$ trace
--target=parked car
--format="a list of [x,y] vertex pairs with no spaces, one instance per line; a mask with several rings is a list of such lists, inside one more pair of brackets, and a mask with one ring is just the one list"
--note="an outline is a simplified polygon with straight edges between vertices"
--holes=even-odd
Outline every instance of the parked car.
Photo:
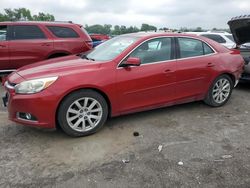
[[245,15],[247,16],[241,16],[232,18],[228,23],[229,25],[235,41],[238,46],[240,46],[239,50],[240,48],[241,53],[245,60],[245,65],[244,72],[242,75],[241,80],[245,80],[250,81],[250,49],[249,45],[250,39],[250,15]]
[[90,34],[90,36],[93,42],[93,47],[95,47],[104,42],[107,40],[111,39],[110,38],[108,35],[102,34]]
[[7,94],[3,99],[8,108],[9,119],[18,123],[38,127],[55,128],[57,123],[69,136],[83,136],[95,133],[103,126],[108,117],[112,117],[124,114],[183,103],[202,100],[208,105],[216,107],[224,105],[229,99],[234,87],[237,83],[242,72],[244,61],[238,50],[230,50],[207,38],[193,35],[162,33],[133,33],[112,38],[90,52],[77,56],[69,56],[42,62],[24,67],[11,74],[5,83]]
[[227,32],[221,31],[222,32],[218,31],[209,31],[205,32],[190,32],[188,33],[196,34],[197,35],[206,37],[215,41],[230,49],[235,48],[236,46],[236,45],[233,38],[232,34],[231,34]]
[[92,48],[92,40],[82,26],[77,24],[65,22],[21,22],[0,22],[0,73],[10,72],[25,65],[26,65],[43,60],[67,55],[71,54],[75,54],[87,51]]
[[250,49],[250,43],[245,43],[241,45],[240,44],[240,49],[244,49],[242,50],[246,49]]

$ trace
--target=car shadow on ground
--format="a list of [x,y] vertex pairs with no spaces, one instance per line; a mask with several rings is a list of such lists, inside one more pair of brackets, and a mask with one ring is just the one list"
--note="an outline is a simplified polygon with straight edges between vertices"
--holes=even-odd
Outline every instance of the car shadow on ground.
[[250,91],[250,81],[239,81],[241,82],[237,85],[236,89],[239,90],[245,91],[243,90],[247,91]]
[[[104,126],[97,134],[105,135],[107,131],[113,131],[110,129],[122,129],[126,129],[126,126],[133,125],[136,131],[137,126],[143,122],[152,122],[156,121],[161,117],[165,117],[170,114],[174,114],[180,111],[195,109],[208,109],[211,107],[206,106],[203,102],[199,101],[200,102],[195,102],[184,104],[156,109],[130,114],[120,116],[111,118],[108,119]],[[21,125],[8,121],[6,123],[7,125],[0,127],[2,133],[4,137],[17,137],[25,135],[27,136],[32,135],[32,137],[44,137],[44,139],[50,138],[62,140],[60,139],[67,139],[74,138],[65,134],[60,128],[50,129],[32,127]],[[7,121],[7,115],[7,113],[5,117]],[[114,130],[114,135],[117,132]],[[94,136],[93,134],[89,137]],[[133,133],[131,131],[131,136]]]

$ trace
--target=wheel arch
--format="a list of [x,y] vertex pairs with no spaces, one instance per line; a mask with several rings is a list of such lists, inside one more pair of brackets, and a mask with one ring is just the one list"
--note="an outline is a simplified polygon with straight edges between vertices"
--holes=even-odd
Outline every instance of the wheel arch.
[[51,53],[47,55],[47,59],[51,59],[51,58],[64,56],[72,54],[73,53],[71,53],[67,51],[55,51],[51,52]]
[[227,72],[225,72],[221,74],[216,77],[215,79],[220,76],[225,75],[229,76],[231,79],[233,83],[233,87],[235,85],[236,81],[236,79],[233,73]]

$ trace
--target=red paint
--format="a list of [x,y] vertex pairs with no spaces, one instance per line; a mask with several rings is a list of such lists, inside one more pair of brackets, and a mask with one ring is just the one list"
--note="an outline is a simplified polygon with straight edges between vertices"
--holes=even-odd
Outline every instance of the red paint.
[[[243,58],[238,54],[232,54],[231,51],[217,43],[205,38],[191,35],[177,34],[130,34],[139,36],[139,40],[111,61],[105,62],[95,62],[83,59],[77,56],[69,56],[42,62],[22,68],[8,77],[8,82],[17,84],[24,80],[46,77],[58,76],[58,80],[49,87],[37,94],[25,95],[15,94],[14,90],[9,90],[10,94],[9,104],[8,108],[10,120],[23,124],[42,127],[55,128],[56,113],[61,101],[66,96],[77,89],[91,88],[99,92],[107,97],[111,108],[111,116],[115,116],[155,108],[204,99],[212,82],[221,74],[229,74],[236,80],[238,80],[243,68]],[[216,52],[215,54],[204,56],[182,59],[177,59],[144,65],[127,67],[118,67],[119,62],[129,54],[140,43],[151,38],[158,37],[190,37],[204,41],[209,44]],[[30,112],[38,118],[38,123],[31,123],[16,119],[16,112]]]
[[[25,65],[44,60],[56,55],[60,55],[76,54],[90,50],[92,47],[92,41],[88,34],[83,30],[80,25],[71,23],[55,22],[1,22],[0,26],[8,26],[7,36],[11,33],[10,31],[12,26],[18,26],[29,25],[38,26],[45,35],[45,39],[34,39],[12,40],[11,37],[7,37],[6,41],[0,41],[0,71],[15,69],[19,68]],[[79,37],[77,38],[59,38],[54,35],[46,26],[54,26],[71,28],[76,32]]]
[[90,37],[93,39],[100,40],[103,41],[108,40],[111,38],[107,35],[103,34],[90,34]]

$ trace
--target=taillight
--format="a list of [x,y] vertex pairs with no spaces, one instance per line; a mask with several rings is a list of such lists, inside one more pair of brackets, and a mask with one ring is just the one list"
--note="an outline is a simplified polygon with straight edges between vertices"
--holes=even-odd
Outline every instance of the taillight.
[[240,54],[240,50],[236,49],[229,49],[231,50],[231,54],[236,54],[234,55],[239,54]]
[[93,42],[91,41],[86,41],[87,46],[91,49],[93,48]]

